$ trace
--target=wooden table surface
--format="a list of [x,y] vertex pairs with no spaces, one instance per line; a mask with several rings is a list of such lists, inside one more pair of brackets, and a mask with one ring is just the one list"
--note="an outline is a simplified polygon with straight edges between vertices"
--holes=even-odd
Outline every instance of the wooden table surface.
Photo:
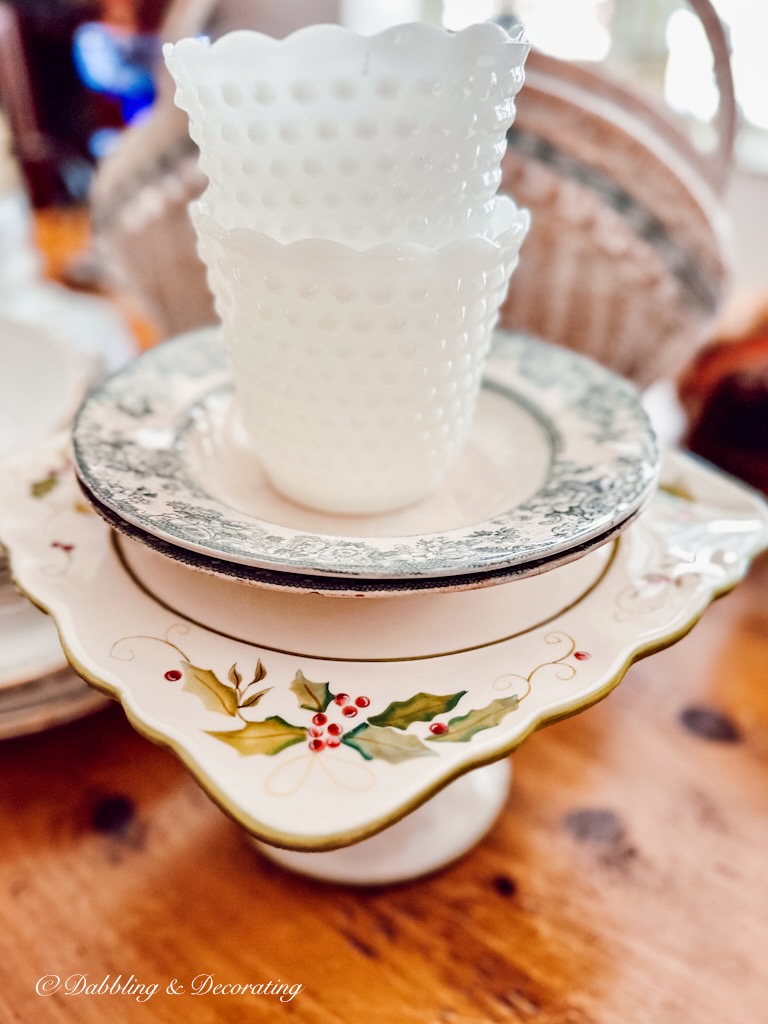
[[[692,634],[671,649],[636,665],[612,696],[583,714],[537,733],[515,755],[516,782],[501,819],[483,843],[456,865],[428,879],[392,888],[354,890],[289,875],[254,853],[238,828],[207,799],[174,757],[134,733],[118,706],[49,733],[0,743],[0,1024],[291,1021],[319,1024],[479,1024],[492,1021],[561,1024],[763,1024],[768,1021],[768,560],[762,559],[738,590],[710,608]],[[91,984],[160,986],[149,999],[123,994],[36,994],[42,978],[73,979],[80,974]],[[216,983],[303,985],[290,1003],[269,995],[190,994],[192,979],[210,973]],[[175,979],[185,992],[166,992]]]
[[[541,1024],[758,1024],[768,1021],[768,565],[763,559],[742,586],[709,610],[693,633],[675,647],[634,666],[620,687],[599,706],[533,736],[515,756],[516,782],[502,818],[487,839],[461,862],[431,878],[389,889],[355,890],[313,882],[284,872],[249,849],[239,829],[213,806],[172,756],[133,733],[117,707],[48,734],[0,743],[0,819],[4,824],[0,869],[0,1022],[43,1022],[300,1021],[308,1024],[526,1022]],[[161,987],[143,1004],[128,995],[36,995],[37,980],[49,974],[65,979],[78,975]],[[173,978],[186,987],[201,973],[223,984],[280,981],[304,988],[287,1004],[269,996],[167,994]]]

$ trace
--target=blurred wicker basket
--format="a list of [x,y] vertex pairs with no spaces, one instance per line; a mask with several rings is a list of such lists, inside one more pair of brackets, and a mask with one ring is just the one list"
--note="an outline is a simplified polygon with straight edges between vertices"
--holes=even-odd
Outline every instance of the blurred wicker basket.
[[[699,153],[673,118],[600,72],[531,53],[505,160],[503,187],[532,212],[532,226],[502,314],[502,323],[582,351],[642,385],[677,372],[706,336],[725,286],[723,212],[719,198],[731,159],[735,115],[728,47],[721,24],[709,0],[689,0],[703,22],[713,50],[720,96],[718,151],[712,156]],[[127,132],[118,151],[100,170],[93,196],[95,227],[113,268],[122,271],[124,282],[142,297],[162,336],[169,336],[216,319],[186,206],[204,187],[183,114],[172,105],[170,82],[166,82],[151,121]]]
[[502,322],[586,353],[642,386],[677,373],[707,336],[726,282],[724,215],[720,199],[732,157],[735,111],[728,46],[721,23],[708,0],[690,0],[691,7],[700,15],[712,48],[720,96],[718,149],[713,155],[698,152],[673,118],[600,72],[532,53],[526,66],[526,80],[504,162],[503,187],[532,212],[532,226],[502,314]]

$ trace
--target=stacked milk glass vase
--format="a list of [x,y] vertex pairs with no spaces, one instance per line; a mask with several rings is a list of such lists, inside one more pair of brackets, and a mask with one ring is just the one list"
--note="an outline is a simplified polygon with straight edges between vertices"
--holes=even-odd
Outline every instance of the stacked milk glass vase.
[[165,48],[166,63],[177,85],[176,102],[186,113],[209,185],[191,211],[231,360],[237,402],[252,451],[277,491],[308,507],[336,514],[380,514],[423,499],[440,486],[469,436],[492,333],[529,221],[509,197],[497,195],[502,159],[529,48],[522,34],[513,36],[487,22],[454,34],[425,24],[408,24],[367,38],[335,25],[314,25],[281,40],[242,30],[216,40],[186,39]]

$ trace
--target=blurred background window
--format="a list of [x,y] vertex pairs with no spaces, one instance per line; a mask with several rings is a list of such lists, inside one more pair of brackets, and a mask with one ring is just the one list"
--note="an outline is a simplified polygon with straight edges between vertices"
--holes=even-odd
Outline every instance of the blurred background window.
[[[152,74],[158,50],[157,31],[169,4],[160,0],[6,0],[0,4],[0,44],[4,66],[0,81],[0,102],[11,119],[18,156],[24,168],[34,203],[39,206],[83,201],[88,195],[94,162],[104,155],[115,135],[151,104],[154,97]],[[19,107],[19,82],[24,82],[22,102]]]
[[[700,21],[683,0],[394,0],[347,0],[342,5],[342,20],[361,31],[372,32],[406,19],[432,20],[456,31],[484,19],[523,22],[535,46],[554,57],[577,61],[604,62],[618,75],[651,92],[691,122],[692,131],[704,149],[713,143],[712,121],[717,104],[711,54]],[[733,50],[732,62],[737,100],[742,120],[736,154],[740,165],[768,172],[768,0],[712,0],[727,28]]]

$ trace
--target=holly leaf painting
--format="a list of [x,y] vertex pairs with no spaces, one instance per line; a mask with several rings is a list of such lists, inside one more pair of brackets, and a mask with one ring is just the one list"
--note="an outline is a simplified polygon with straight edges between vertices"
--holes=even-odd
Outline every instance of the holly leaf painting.
[[431,721],[435,716],[452,710],[467,691],[460,691],[449,695],[436,695],[423,692],[418,693],[406,700],[392,703],[380,714],[369,717],[368,721],[372,726],[391,727],[404,730],[413,722]]
[[296,696],[301,708],[314,712],[324,712],[333,698],[327,682],[320,683],[308,680],[299,669],[290,685],[290,689]]
[[384,728],[364,723],[342,736],[342,742],[356,750],[367,760],[380,759],[392,763],[397,763],[417,757],[434,756],[434,752],[425,746],[418,737],[400,732],[390,728]]
[[267,671],[260,658],[258,659],[256,667],[254,671],[254,675],[251,681],[251,684],[258,682],[265,678],[267,674]]
[[58,482],[58,475],[52,472],[44,478],[30,484],[30,492],[32,497],[38,499],[45,496],[57,486]]
[[696,500],[690,491],[681,480],[665,482],[660,483],[658,489],[663,492],[684,501],[691,502]]
[[219,680],[213,671],[195,666],[187,662],[182,662],[183,674],[182,689],[197,696],[208,709],[213,711],[236,715],[238,706],[238,699],[236,690]]
[[236,663],[234,663],[229,670],[227,678],[234,687],[239,689],[242,682],[242,676],[237,667]]
[[207,731],[208,735],[228,744],[242,756],[259,754],[272,756],[291,746],[304,740],[307,732],[305,728],[292,725],[279,716],[272,716],[262,721],[246,723],[241,729],[230,731]]
[[242,709],[254,707],[260,702],[263,697],[272,687],[267,688],[259,691],[247,697],[240,703],[239,707]]
[[479,732],[498,725],[506,715],[518,708],[520,702],[517,694],[506,698],[496,699],[484,708],[472,710],[465,715],[453,718],[449,721],[445,732],[427,737],[429,742],[466,742]]

